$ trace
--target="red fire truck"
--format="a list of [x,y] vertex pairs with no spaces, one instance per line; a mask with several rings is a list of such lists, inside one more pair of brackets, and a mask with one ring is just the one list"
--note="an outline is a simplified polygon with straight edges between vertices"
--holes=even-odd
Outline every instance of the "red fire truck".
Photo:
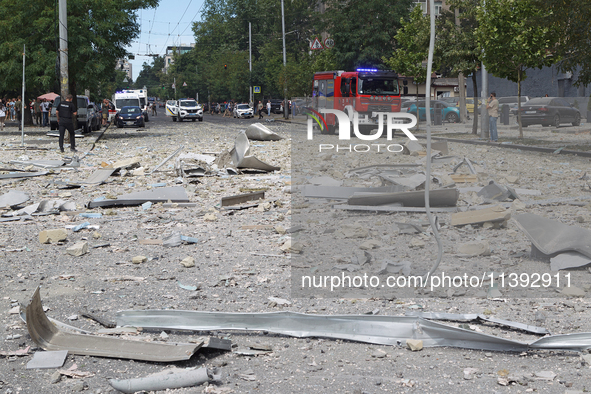
[[[372,112],[399,112],[401,104],[400,98],[401,94],[397,72],[392,71],[369,69],[357,69],[357,71],[329,71],[314,73],[314,80],[313,105],[317,111],[323,109],[335,109],[351,114],[352,109],[359,113],[359,126],[360,130],[368,131],[376,127],[377,120],[372,118]],[[338,124],[335,114],[323,114],[328,130],[320,130],[324,134],[334,134]],[[407,94],[408,88],[404,85],[403,94]]]

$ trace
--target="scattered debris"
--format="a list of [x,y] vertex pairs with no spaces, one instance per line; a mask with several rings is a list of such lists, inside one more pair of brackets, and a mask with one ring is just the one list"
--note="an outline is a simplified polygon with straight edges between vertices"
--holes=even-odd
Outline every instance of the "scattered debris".
[[164,344],[152,342],[139,342],[99,336],[75,334],[62,331],[49,320],[42,309],[39,287],[37,288],[30,303],[26,309],[26,319],[28,332],[35,343],[45,350],[67,350],[72,354],[151,361],[164,362],[187,360],[201,347],[202,343],[186,345],[180,344]]
[[[392,204],[400,203],[405,207],[425,207],[425,191],[407,191],[405,192],[383,193],[354,193],[348,200],[349,205],[367,205],[365,206]],[[456,189],[436,189],[429,192],[430,202],[430,206],[437,207],[451,207],[456,206],[459,196],[459,191]]]
[[176,187],[167,187],[132,193],[120,196],[115,199],[105,199],[95,200],[88,203],[88,208],[121,206],[137,206],[149,201],[153,203],[164,202],[189,202],[189,200],[185,190],[181,185]]
[[272,131],[262,124],[260,123],[255,123],[248,126],[245,133],[249,140],[268,141],[275,141],[280,140],[285,138]]
[[44,244],[55,243],[65,240],[67,237],[67,231],[64,229],[54,229],[52,230],[44,230],[39,233],[39,239],[40,243]]
[[62,350],[58,351],[51,351],[35,352],[31,361],[27,362],[26,369],[41,369],[58,368],[62,367],[68,354],[68,350]]
[[140,391],[157,391],[196,386],[203,384],[210,381],[215,381],[221,379],[221,376],[217,370],[204,368],[186,370],[177,368],[174,368],[141,378],[120,380],[114,379],[109,379],[109,384],[118,391],[125,393],[134,393]]
[[525,214],[516,215],[514,219],[518,225],[525,233],[532,244],[532,257],[548,261],[559,254],[565,252],[577,252],[587,257],[591,257],[591,231],[583,228],[568,225],[530,213],[523,213]]
[[449,346],[470,349],[501,351],[556,350],[580,351],[591,348],[591,332],[547,336],[529,343],[494,336],[426,320],[419,317],[372,315],[316,315],[291,312],[257,313],[233,313],[166,310],[129,310],[117,312],[117,322],[119,326],[130,326],[161,330],[187,330],[200,331],[221,330],[262,331],[298,337],[322,337],[348,340],[385,345],[395,345],[406,342],[409,338],[423,341],[423,347]]
[[423,349],[423,341],[421,340],[411,339],[407,339],[406,342],[407,347],[412,351],[419,351]]
[[477,210],[471,210],[464,212],[458,212],[451,215],[451,226],[458,226],[483,224],[489,222],[500,226],[504,226],[511,216],[511,211],[499,206],[495,206]]
[[239,133],[238,137],[236,139],[234,148],[230,152],[232,162],[236,168],[245,168],[259,170],[268,172],[280,170],[280,167],[276,167],[263,162],[255,157],[250,155],[250,145],[247,137],[244,131]]
[[71,246],[66,249],[66,252],[71,255],[77,257],[81,256],[87,253],[88,253],[89,246],[88,248],[88,242],[84,241],[81,241]]

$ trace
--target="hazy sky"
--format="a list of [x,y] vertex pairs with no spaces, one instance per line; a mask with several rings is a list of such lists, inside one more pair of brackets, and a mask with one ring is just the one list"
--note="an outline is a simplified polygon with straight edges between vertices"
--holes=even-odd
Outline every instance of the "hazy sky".
[[137,40],[133,42],[128,51],[136,55],[135,60],[130,61],[132,65],[133,80],[136,80],[144,62],[150,64],[153,58],[139,55],[156,54],[163,56],[167,46],[183,44],[189,44],[194,42],[192,27],[192,22],[200,20],[201,16],[201,8],[205,0],[160,0],[159,5],[156,9],[138,10],[138,18],[141,28],[141,32]]

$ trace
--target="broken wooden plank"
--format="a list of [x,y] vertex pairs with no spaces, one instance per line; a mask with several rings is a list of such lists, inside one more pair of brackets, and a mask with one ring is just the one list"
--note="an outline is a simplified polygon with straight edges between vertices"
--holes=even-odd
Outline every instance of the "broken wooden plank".
[[484,209],[467,211],[465,212],[459,212],[451,215],[451,225],[456,226],[461,226],[471,224],[482,224],[488,222],[495,223],[507,221],[511,216],[511,211],[497,205]]
[[457,183],[473,183],[478,181],[478,179],[477,175],[471,174],[451,174],[450,176],[453,181]]

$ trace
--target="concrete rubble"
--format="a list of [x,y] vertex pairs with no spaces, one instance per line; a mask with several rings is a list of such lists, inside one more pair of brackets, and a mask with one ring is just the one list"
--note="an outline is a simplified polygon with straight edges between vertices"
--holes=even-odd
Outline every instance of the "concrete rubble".
[[[146,130],[108,130],[100,141],[80,140],[78,158],[60,157],[56,142],[32,130],[26,144],[48,144],[49,149],[17,150],[20,139],[9,133],[0,136],[3,166],[0,176],[0,237],[3,313],[0,392],[111,392],[111,383],[128,385],[160,371],[164,376],[198,369],[167,371],[171,364],[207,369],[198,392],[371,392],[375,391],[460,392],[492,392],[510,389],[564,393],[588,390],[587,333],[591,331],[588,296],[591,290],[590,255],[591,192],[587,157],[509,149],[499,146],[438,141],[428,159],[422,136],[411,144],[397,133],[392,141],[405,146],[405,153],[377,152],[350,156],[345,152],[305,150],[306,125],[280,122],[230,127],[206,122],[202,124],[150,124]],[[461,314],[463,319],[436,324],[428,315],[406,316],[412,329],[387,345],[310,335],[310,328],[300,327],[304,338],[273,335],[262,325],[256,333],[236,333],[229,325],[195,332],[130,327],[104,328],[78,311],[83,307],[113,320],[119,310],[207,311],[213,313],[299,313],[314,316],[400,317],[408,312]],[[425,214],[424,199],[427,181],[444,255],[432,278],[478,276],[482,286],[374,288],[367,285],[348,291],[293,291],[305,275],[424,277],[437,257],[437,240]],[[50,337],[28,332],[29,325],[20,321],[17,306],[26,303],[38,284],[48,316]],[[552,147],[587,144],[588,132],[571,133],[569,126],[554,130],[524,130]],[[51,348],[56,339],[61,350],[68,350],[64,365],[43,371],[25,369],[35,353],[28,347]],[[124,357],[123,352],[142,345],[159,345],[139,357]],[[206,350],[206,333],[215,341],[231,339],[236,345]],[[163,386],[129,386],[128,390],[182,389],[167,383]],[[314,134],[314,144],[334,144],[333,136]],[[451,347],[449,333],[454,332],[454,346],[477,337],[474,347]],[[369,200],[393,197],[413,195],[408,201],[385,200],[371,206]],[[446,204],[436,204],[438,192],[446,194]],[[424,169],[427,159],[433,164],[429,180]],[[164,320],[174,327],[178,321],[173,313]],[[140,361],[164,356],[165,362]],[[333,331],[335,326],[311,325]],[[218,366],[221,375],[210,374]],[[503,322],[520,323],[514,328]]]

